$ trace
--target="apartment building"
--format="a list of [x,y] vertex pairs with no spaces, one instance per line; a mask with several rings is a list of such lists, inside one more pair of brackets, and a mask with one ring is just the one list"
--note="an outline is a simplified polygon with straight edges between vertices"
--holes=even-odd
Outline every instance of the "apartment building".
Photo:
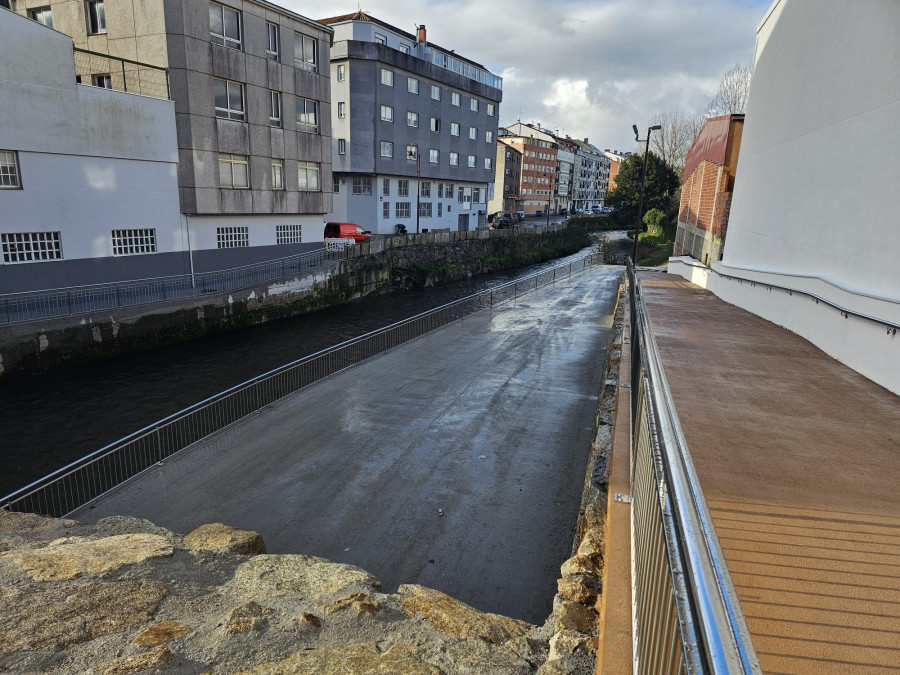
[[573,195],[574,187],[574,172],[576,157],[575,152],[576,148],[570,143],[554,134],[558,144],[556,171],[554,189],[554,200],[552,208],[553,213],[569,212],[574,209]]
[[519,191],[522,202],[522,209],[527,215],[544,214],[553,207],[554,188],[556,181],[558,143],[553,136],[537,127],[518,122],[501,130],[503,142],[512,146],[522,153],[522,167]]
[[493,193],[493,197],[488,203],[488,214],[500,212],[513,214],[524,209],[519,192],[521,179],[522,157],[523,158],[522,150],[513,145],[506,143],[502,136],[498,139],[496,161],[496,176]]
[[334,209],[329,219],[353,222],[375,233],[393,233],[399,224],[411,232],[447,228],[464,231],[486,226],[487,206],[494,185],[499,106],[502,96],[502,80],[477,63],[429,42],[424,25],[414,35],[360,12],[320,20],[335,31],[331,57],[334,194]]
[[[171,98],[174,102],[178,153],[177,176],[179,206],[190,241],[192,263],[197,271],[219,269],[290,255],[322,244],[324,214],[331,211],[331,129],[329,53],[332,29],[264,0],[226,0],[223,4],[206,0],[7,0],[14,11],[72,37],[75,49],[75,84]],[[161,266],[158,275],[171,273]]]
[[608,191],[612,191],[616,185],[616,177],[623,162],[625,162],[632,153],[628,152],[623,152],[616,150],[605,149],[604,154],[609,160],[610,165],[609,168]]
[[589,143],[589,139],[578,140],[566,137],[568,141],[575,147],[575,163],[573,183],[573,201],[576,209],[589,209],[596,204],[605,205],[607,197],[610,167],[610,160],[604,153]]

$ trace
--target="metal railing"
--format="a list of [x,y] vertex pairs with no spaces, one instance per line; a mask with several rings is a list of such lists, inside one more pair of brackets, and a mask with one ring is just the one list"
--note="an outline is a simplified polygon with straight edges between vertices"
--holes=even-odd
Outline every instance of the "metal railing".
[[762,673],[760,668],[672,400],[643,299],[641,286],[629,259],[627,269],[631,310],[631,411],[632,415],[631,490],[634,670],[635,674],[693,673]]
[[167,301],[187,299],[235,291],[333,266],[345,258],[346,253],[322,248],[292,256],[223,270],[182,275],[0,295],[0,326],[124,308]]
[[168,69],[115,56],[73,47],[76,81],[81,84],[90,85],[167,100],[171,99]]
[[19,490],[0,499],[0,509],[57,516],[64,516],[177,452],[210,435],[220,431],[267,406],[316,382],[473,313],[519,297],[528,292],[601,262],[600,255],[591,254],[580,259],[526,276],[441,306],[289,363],[215,395],[114,442]]

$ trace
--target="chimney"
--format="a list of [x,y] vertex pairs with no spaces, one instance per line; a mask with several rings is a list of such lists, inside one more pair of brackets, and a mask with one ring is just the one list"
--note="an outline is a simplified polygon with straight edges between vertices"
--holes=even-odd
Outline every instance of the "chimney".
[[426,26],[421,24],[418,28],[418,33],[417,42],[420,44],[426,44]]
[[584,138],[584,143],[587,144],[589,143],[589,139],[588,138]]

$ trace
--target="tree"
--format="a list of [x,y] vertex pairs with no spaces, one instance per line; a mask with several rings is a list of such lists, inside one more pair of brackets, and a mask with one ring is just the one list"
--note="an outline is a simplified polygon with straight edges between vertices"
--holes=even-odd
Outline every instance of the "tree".
[[680,178],[683,172],[685,157],[707,117],[701,113],[685,114],[679,111],[668,111],[654,115],[651,119],[651,125],[660,125],[662,129],[652,132],[651,137],[651,150],[661,157],[665,163],[674,169]]
[[[608,203],[615,208],[613,219],[622,228],[634,228],[637,216],[640,194],[643,153],[634,153],[623,162],[616,177],[616,186],[608,195]],[[659,155],[651,151],[648,156],[647,167],[647,175],[643,206],[645,210],[658,209],[666,213],[676,207],[676,196],[680,183],[679,175]]]
[[716,96],[710,102],[708,108],[708,116],[715,116],[731,114],[743,114],[746,108],[749,92],[752,69],[749,65],[745,66],[738,61],[721,76]]

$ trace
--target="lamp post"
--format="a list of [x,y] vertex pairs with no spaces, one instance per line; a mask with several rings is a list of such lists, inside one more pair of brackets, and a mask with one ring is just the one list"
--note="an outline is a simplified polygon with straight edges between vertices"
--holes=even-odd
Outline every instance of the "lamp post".
[[652,131],[661,129],[660,125],[649,126],[645,141],[640,140],[636,123],[633,128],[635,139],[638,143],[642,142],[646,143],[644,156],[639,203],[634,238],[634,243],[632,259],[632,263],[636,266],[639,233],[642,220],[643,203],[645,186],[648,156],[650,135]]
[[[547,222],[548,228],[550,224],[550,207],[553,189],[552,188],[552,179],[548,179],[548,183],[549,187],[548,192]],[[543,173],[544,178],[548,178],[549,173]]]
[[[407,146],[407,160],[413,159],[410,154],[414,154],[414,158],[416,162],[416,175],[417,179],[416,184],[416,233],[420,234],[420,211],[419,207],[420,195],[420,157],[419,148],[417,143],[413,143]],[[414,147],[415,149],[414,153],[410,153],[409,147]]]

